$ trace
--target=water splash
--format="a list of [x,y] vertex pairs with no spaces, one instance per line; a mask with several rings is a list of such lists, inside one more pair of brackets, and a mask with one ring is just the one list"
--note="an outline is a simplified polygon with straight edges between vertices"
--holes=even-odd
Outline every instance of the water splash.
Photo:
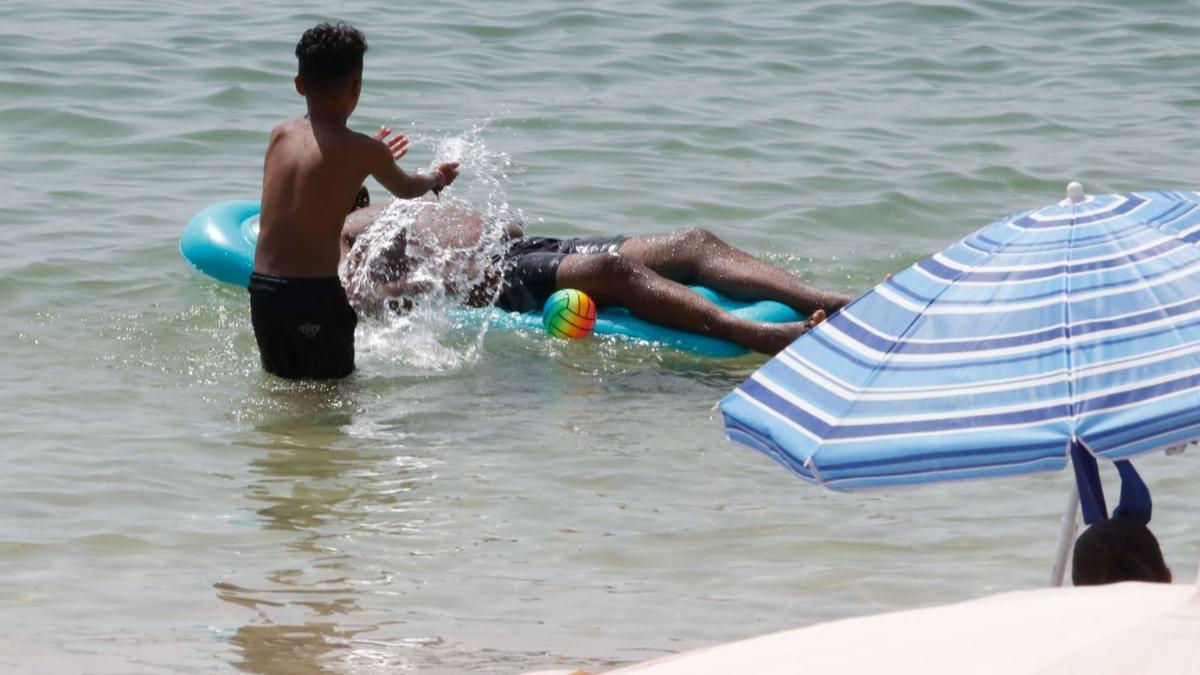
[[451,194],[474,205],[482,211],[484,215],[496,222],[526,222],[523,214],[509,204],[507,189],[522,172],[508,154],[490,147],[486,140],[492,121],[490,117],[475,124],[461,134],[455,135],[437,135],[418,132],[409,135],[413,146],[429,146],[433,148],[434,158],[424,170],[429,172],[438,164],[445,162],[460,162],[460,178],[443,195]]
[[460,135],[434,139],[414,135],[413,144],[433,144],[436,156],[432,164],[459,161],[461,176],[439,199],[397,200],[381,211],[375,222],[359,236],[340,271],[345,287],[363,319],[356,339],[368,364],[372,359],[424,370],[454,370],[478,361],[488,323],[476,320],[464,320],[464,304],[487,302],[495,295],[506,227],[524,220],[507,202],[505,186],[512,163],[508,155],[490,150],[484,140],[485,122]]

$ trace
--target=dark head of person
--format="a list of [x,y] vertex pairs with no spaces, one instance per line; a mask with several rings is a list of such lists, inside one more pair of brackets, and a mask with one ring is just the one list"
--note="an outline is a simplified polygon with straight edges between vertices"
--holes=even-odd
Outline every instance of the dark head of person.
[[363,60],[367,47],[365,36],[358,29],[343,23],[332,24],[321,23],[306,31],[296,46],[295,53],[298,59],[297,89],[308,98],[327,98],[341,96],[361,88]]
[[1130,581],[1171,583],[1171,573],[1165,562],[1157,539],[1144,523],[1134,517],[1120,516],[1093,524],[1077,539],[1074,548],[1072,567],[1072,581],[1075,586],[1099,585]]

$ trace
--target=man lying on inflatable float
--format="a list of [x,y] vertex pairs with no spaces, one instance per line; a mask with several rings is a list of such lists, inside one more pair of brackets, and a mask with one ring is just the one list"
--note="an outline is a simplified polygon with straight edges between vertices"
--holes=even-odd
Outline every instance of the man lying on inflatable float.
[[[433,289],[436,277],[446,293],[460,296],[469,307],[495,306],[510,312],[540,312],[547,298],[558,289],[578,289],[589,295],[600,308],[619,306],[643,321],[729,342],[765,354],[774,354],[852,299],[848,296],[822,291],[768,262],[736,249],[704,229],[690,228],[663,235],[579,237],[562,239],[525,235],[520,225],[492,223],[477,211],[456,202],[400,202],[405,228],[373,227],[389,204],[370,205],[350,213],[342,232],[342,280],[351,301],[360,312],[404,311]],[[726,306],[765,301],[781,302],[786,315],[773,314],[758,321],[727,310]],[[705,286],[721,295],[710,296],[695,291],[687,285]],[[460,288],[464,279],[470,280],[471,288]]]

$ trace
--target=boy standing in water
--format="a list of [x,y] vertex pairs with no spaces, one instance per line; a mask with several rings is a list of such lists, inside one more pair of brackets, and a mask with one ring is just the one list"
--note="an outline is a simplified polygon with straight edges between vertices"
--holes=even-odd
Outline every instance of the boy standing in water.
[[347,213],[353,209],[361,184],[369,174],[397,197],[414,198],[449,185],[458,176],[458,163],[443,163],[431,175],[407,174],[395,163],[407,152],[408,140],[383,127],[372,137],[351,131],[345,124],[359,102],[366,40],[360,31],[344,24],[320,24],[305,32],[296,47],[299,66],[295,89],[306,98],[308,114],[273,128],[265,156],[260,230],[249,289],[252,321],[264,370],[286,378],[341,378],[354,370],[354,329],[358,321],[337,275],[340,252],[340,233]]

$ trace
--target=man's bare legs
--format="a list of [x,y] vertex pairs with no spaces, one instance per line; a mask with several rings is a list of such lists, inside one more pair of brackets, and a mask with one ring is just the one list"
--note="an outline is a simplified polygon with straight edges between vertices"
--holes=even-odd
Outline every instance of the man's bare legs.
[[799,279],[771,263],[736,249],[706,230],[690,228],[663,235],[633,237],[623,243],[617,251],[621,256],[647,267],[665,277],[683,284],[701,284],[740,301],[777,300],[804,314],[811,315],[819,308],[831,314],[853,299],[841,294],[825,292]]
[[634,315],[647,321],[700,334],[717,337],[765,354],[776,354],[814,325],[824,319],[825,311],[819,308],[813,311],[808,322],[782,323],[755,322],[737,317],[679,283],[663,276],[652,269],[623,255],[622,254],[568,255],[561,260],[556,274],[556,287],[573,288],[586,292],[601,307],[616,305],[624,306]]

